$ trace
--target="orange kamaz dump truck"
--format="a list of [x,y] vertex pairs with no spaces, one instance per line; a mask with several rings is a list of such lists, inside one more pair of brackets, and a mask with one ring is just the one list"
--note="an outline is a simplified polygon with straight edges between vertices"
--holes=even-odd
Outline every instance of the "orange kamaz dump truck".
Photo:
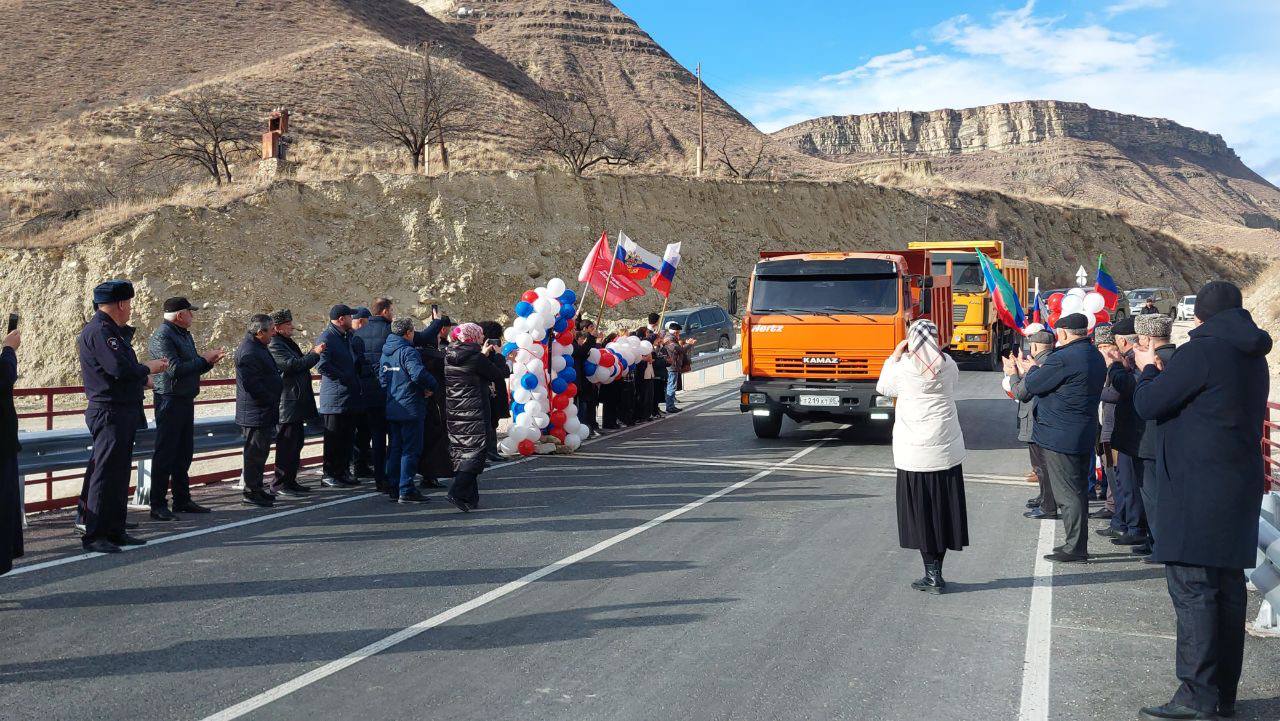
[[762,252],[752,275],[742,334],[742,368],[746,378],[741,388],[740,411],[751,413],[755,432],[759,438],[777,438],[785,416],[798,422],[862,420],[887,423],[893,416],[893,400],[875,394],[876,382],[884,362],[905,336],[908,325],[919,317],[933,320],[944,343],[952,334],[952,305],[949,275],[934,276],[930,251],[922,250],[874,252]]

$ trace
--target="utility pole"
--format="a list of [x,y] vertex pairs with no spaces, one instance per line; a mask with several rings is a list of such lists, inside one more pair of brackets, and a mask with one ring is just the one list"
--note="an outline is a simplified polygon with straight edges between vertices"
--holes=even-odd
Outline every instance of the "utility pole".
[[904,142],[903,133],[901,125],[901,112],[900,107],[895,110],[895,123],[897,132],[898,150],[898,162],[900,171],[905,171],[905,166],[903,160],[903,150]]
[[700,177],[702,174],[704,165],[705,145],[704,139],[705,129],[703,106],[703,87],[701,75],[701,65],[699,61],[696,68],[697,82],[697,108],[699,127],[698,144],[696,154],[696,175]]

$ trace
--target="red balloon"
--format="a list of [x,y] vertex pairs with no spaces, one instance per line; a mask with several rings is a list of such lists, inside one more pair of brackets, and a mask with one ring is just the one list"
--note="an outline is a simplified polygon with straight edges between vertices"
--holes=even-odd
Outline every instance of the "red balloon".
[[572,335],[576,328],[576,322],[572,319],[567,320],[567,324],[565,332],[570,334],[570,338],[572,339]]
[[611,351],[602,351],[597,365],[607,368],[609,368],[613,366],[615,362],[615,357]]
[[573,398],[577,393],[577,385],[574,383],[569,383],[563,393],[557,394],[557,398],[562,397],[569,398]]
[[565,330],[556,337],[556,342],[564,346],[571,346],[574,338],[573,333],[568,330]]
[[[570,404],[570,398],[562,393],[554,396],[551,400],[551,405],[554,410],[558,411],[562,411]],[[553,423],[554,421],[554,415],[551,416]]]
[[1061,316],[1060,312],[1051,312],[1048,321],[1048,328],[1051,329],[1055,328],[1057,323]]
[[518,451],[523,456],[528,456],[533,454],[536,450],[533,441],[525,439],[518,444]]
[[557,428],[561,428],[564,424],[567,418],[566,413],[562,410],[554,410],[549,414],[550,424]]
[[1051,316],[1056,316],[1060,314],[1061,310],[1061,305],[1064,297],[1064,293],[1054,293],[1047,298],[1045,302],[1046,307],[1050,310]]
[[537,293],[533,290],[526,291],[521,297],[523,301],[527,302],[532,303],[538,299]]
[[563,428],[557,427],[552,430],[549,435],[550,435],[558,440],[563,443],[568,433]]
[[1103,323],[1109,323],[1111,319],[1110,314],[1108,310],[1104,308],[1103,310],[1098,311],[1095,315],[1096,322],[1100,324]]

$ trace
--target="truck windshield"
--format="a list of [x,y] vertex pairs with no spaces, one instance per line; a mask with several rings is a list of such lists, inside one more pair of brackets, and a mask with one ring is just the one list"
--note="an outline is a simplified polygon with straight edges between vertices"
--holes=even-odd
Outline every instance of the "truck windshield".
[[898,277],[895,273],[851,276],[825,275],[779,275],[757,276],[754,283],[752,311],[756,313],[782,312],[831,314],[840,313],[875,315],[892,315],[898,311]]
[[954,291],[969,292],[983,291],[984,284],[980,266],[976,253],[932,253],[932,273],[936,276],[946,275],[946,266],[948,260],[952,262],[952,287]]

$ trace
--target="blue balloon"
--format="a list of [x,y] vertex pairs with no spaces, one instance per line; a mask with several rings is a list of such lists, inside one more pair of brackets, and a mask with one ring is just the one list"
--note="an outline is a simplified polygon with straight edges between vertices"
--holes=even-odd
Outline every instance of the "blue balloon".
[[566,367],[574,367],[575,365],[572,355],[568,354],[564,354],[566,355],[562,355],[562,359],[565,361]]
[[526,317],[534,312],[534,307],[529,303],[525,301],[521,301],[516,304],[514,309],[516,314],[520,317]]
[[571,289],[566,289],[558,299],[562,305],[568,305],[570,308],[575,302],[577,297],[575,292]]
[[618,363],[620,367],[620,373],[625,373],[629,366],[623,357],[619,355],[617,358]]
[[563,317],[557,319],[553,327],[555,332],[557,334],[562,332],[567,329],[568,325],[567,319]]
[[560,377],[558,377],[552,381],[550,387],[553,392],[559,394],[566,391],[569,383]]
[[591,377],[596,373],[597,369],[597,364],[594,363],[588,360],[589,361],[584,361],[583,368],[584,373],[587,377]]
[[577,374],[573,366],[568,366],[558,374],[559,378],[564,380],[568,383],[576,382]]
[[511,405],[511,410],[512,418],[517,416],[525,410],[524,404],[517,402],[513,402]]
[[561,306],[560,317],[567,319],[573,318],[576,313],[576,307],[571,302]]
[[505,356],[517,350],[518,348],[517,344],[513,342],[508,342],[503,345],[501,349],[501,353]]
[[537,388],[538,384],[538,379],[533,373],[526,373],[521,379],[521,386],[528,390],[533,390]]

